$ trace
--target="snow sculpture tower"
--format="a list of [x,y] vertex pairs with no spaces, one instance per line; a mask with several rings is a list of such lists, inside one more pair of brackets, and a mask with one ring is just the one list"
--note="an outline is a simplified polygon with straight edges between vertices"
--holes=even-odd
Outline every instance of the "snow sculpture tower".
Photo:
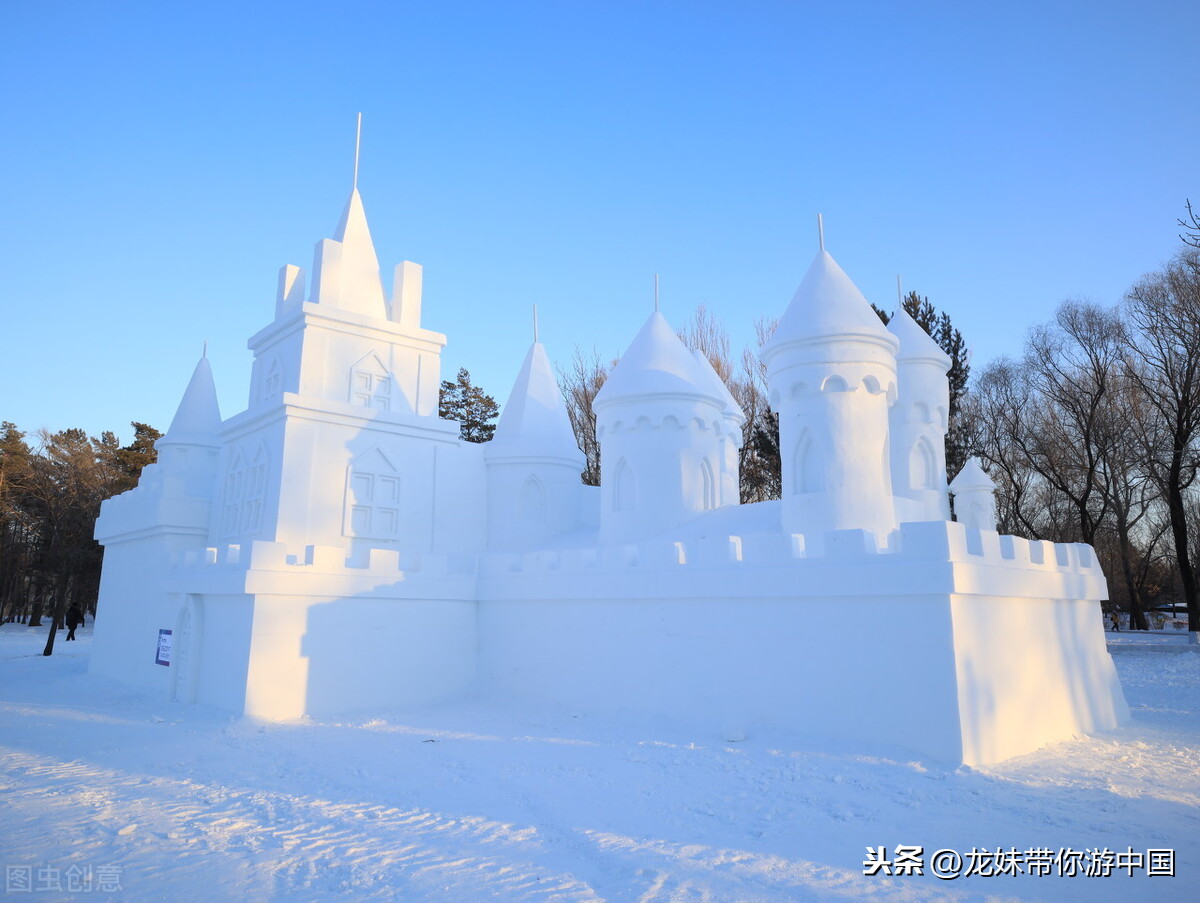
[[457,454],[457,425],[439,419],[440,353],[446,337],[420,327],[422,271],[419,265],[406,261],[396,266],[393,296],[386,298],[375,250],[359,191],[354,185],[333,237],[317,242],[307,302],[303,270],[290,264],[280,271],[275,320],[248,341],[255,356],[248,409],[228,422],[212,546],[261,540],[287,543],[299,555],[307,545],[341,547],[351,556],[372,548],[392,548],[421,553],[437,546],[436,532],[455,537],[453,518],[442,518],[435,530],[434,507],[438,455]]
[[656,535],[721,505],[738,504],[737,449],[741,443],[740,425],[745,417],[706,360],[699,360],[684,345],[661,314],[656,310],[643,326],[594,399],[601,456],[600,537],[604,543],[628,542]]
[[898,399],[889,410],[891,470],[897,518],[901,522],[950,520],[950,514],[946,482],[945,437],[948,425],[949,397],[947,373],[952,360],[900,305],[887,328],[900,342],[896,357],[898,384]]
[[[197,364],[167,433],[155,443],[159,460],[143,469],[137,488],[104,501],[94,535],[106,548],[100,590],[103,615],[96,627],[97,646],[92,656],[92,671],[128,677],[131,660],[143,660],[144,650],[155,642],[163,615],[172,608],[164,604],[163,588],[170,561],[206,548],[213,504],[212,488],[219,457],[221,420],[211,368],[205,356]],[[172,612],[170,626],[177,628]]]
[[997,529],[995,498],[995,484],[983,469],[979,458],[971,457],[966,463],[949,487],[954,496],[956,519],[970,529],[993,531]]
[[211,499],[211,488],[216,472],[221,441],[219,435],[222,424],[211,367],[205,354],[198,362],[167,433],[156,442],[157,467],[162,476],[164,496],[178,498]]
[[779,413],[782,472],[782,527],[787,532],[805,534],[809,548],[821,548],[825,530],[863,529],[872,532],[881,548],[897,525],[892,489],[888,445],[888,407],[896,399],[896,337],[886,329],[862,294],[822,246],[763,351],[772,407]]
[[482,447],[488,474],[488,545],[493,548],[531,548],[580,524],[581,487],[580,474],[586,462],[578,447],[552,367],[542,344],[534,339],[503,411],[493,439]]

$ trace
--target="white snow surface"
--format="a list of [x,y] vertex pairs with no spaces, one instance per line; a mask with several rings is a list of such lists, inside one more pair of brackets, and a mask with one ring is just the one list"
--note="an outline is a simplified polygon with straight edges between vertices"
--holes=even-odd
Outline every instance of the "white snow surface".
[[[1200,829],[1200,653],[1120,650],[1114,657],[1135,719],[1116,733],[1074,739],[985,769],[943,769],[894,749],[817,746],[781,733],[751,733],[736,742],[677,723],[537,707],[526,701],[482,699],[390,710],[362,719],[262,723],[197,706],[163,703],[86,672],[91,626],[43,658],[44,628],[0,626],[0,863],[58,877],[64,889],[30,892],[30,899],[221,900],[583,901],[1068,900],[1195,900]],[[972,848],[1176,849],[1176,876],[1002,877],[864,876],[865,847],[902,844],[969,853]],[[64,876],[69,867],[118,866],[120,893],[69,893]],[[892,698],[883,686],[876,698],[862,700],[864,718],[877,706],[907,706],[920,719],[921,700]],[[828,637],[831,644],[853,644],[857,629],[848,619],[845,635]]]

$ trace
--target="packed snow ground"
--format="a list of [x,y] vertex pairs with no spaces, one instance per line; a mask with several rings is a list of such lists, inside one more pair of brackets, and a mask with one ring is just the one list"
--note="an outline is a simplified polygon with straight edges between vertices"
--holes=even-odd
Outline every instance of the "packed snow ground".
[[[625,901],[990,900],[1195,900],[1200,867],[1200,654],[1121,651],[1114,656],[1135,720],[1119,733],[1076,739],[981,771],[918,761],[901,750],[833,747],[797,736],[754,730],[736,744],[691,726],[482,700],[382,712],[354,721],[260,724],[202,707],[153,701],[86,672],[91,627],[43,658],[44,628],[0,626],[0,859],[12,896],[44,900],[102,897],[134,901],[179,900]],[[865,848],[905,844],[968,853],[977,849],[1175,849],[1175,877],[1148,876],[1144,868],[1103,877],[974,876],[942,881],[931,875],[864,875]],[[882,686],[876,698],[862,699],[862,718],[882,706],[904,706],[921,719],[921,700],[895,698]],[[853,655],[853,633],[829,639]]]

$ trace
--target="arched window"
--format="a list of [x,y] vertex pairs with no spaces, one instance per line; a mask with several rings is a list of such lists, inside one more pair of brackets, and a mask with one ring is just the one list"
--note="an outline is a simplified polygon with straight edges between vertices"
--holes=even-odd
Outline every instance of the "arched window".
[[546,502],[544,488],[536,476],[530,475],[521,486],[518,499],[518,518],[525,523],[541,523],[545,521],[546,515]]
[[636,490],[634,474],[624,458],[623,458],[618,461],[614,472],[613,507],[615,511],[632,511],[636,506]]
[[984,508],[981,504],[974,503],[967,506],[963,506],[967,509],[960,514],[959,519],[968,529],[981,529],[985,513]]
[[385,539],[395,539],[399,533],[400,517],[401,484],[399,472],[383,452],[376,447],[360,456],[348,467],[343,533],[351,537]]
[[818,492],[824,489],[824,476],[819,451],[807,431],[802,433],[796,447],[796,452],[794,458],[794,493]]
[[703,458],[700,464],[702,491],[702,506],[704,510],[710,510],[717,507],[717,485],[713,470],[708,458]]
[[934,487],[936,463],[934,453],[926,438],[922,437],[915,443],[910,452],[909,459],[909,486],[913,489],[929,489]]

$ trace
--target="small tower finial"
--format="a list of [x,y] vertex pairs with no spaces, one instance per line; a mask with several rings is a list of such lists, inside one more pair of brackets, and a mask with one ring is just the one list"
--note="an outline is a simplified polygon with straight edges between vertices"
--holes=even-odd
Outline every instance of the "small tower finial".
[[202,358],[207,358],[207,339],[204,339],[202,347]]
[[655,272],[654,281],[654,306],[655,312],[659,312],[660,308],[659,301],[659,274]]
[[533,304],[533,327],[534,343],[539,343],[538,312],[537,305]]
[[361,139],[361,129],[362,115],[360,111],[357,115],[356,142],[354,161],[353,182],[353,190],[357,191],[357,183],[359,167],[359,162]]
[[825,246],[823,224],[823,218],[821,213],[817,213],[819,248],[822,253],[825,251]]
[[903,294],[901,278],[900,274],[897,274],[896,279],[897,279],[897,283],[898,301],[901,307],[903,306],[904,295]]

